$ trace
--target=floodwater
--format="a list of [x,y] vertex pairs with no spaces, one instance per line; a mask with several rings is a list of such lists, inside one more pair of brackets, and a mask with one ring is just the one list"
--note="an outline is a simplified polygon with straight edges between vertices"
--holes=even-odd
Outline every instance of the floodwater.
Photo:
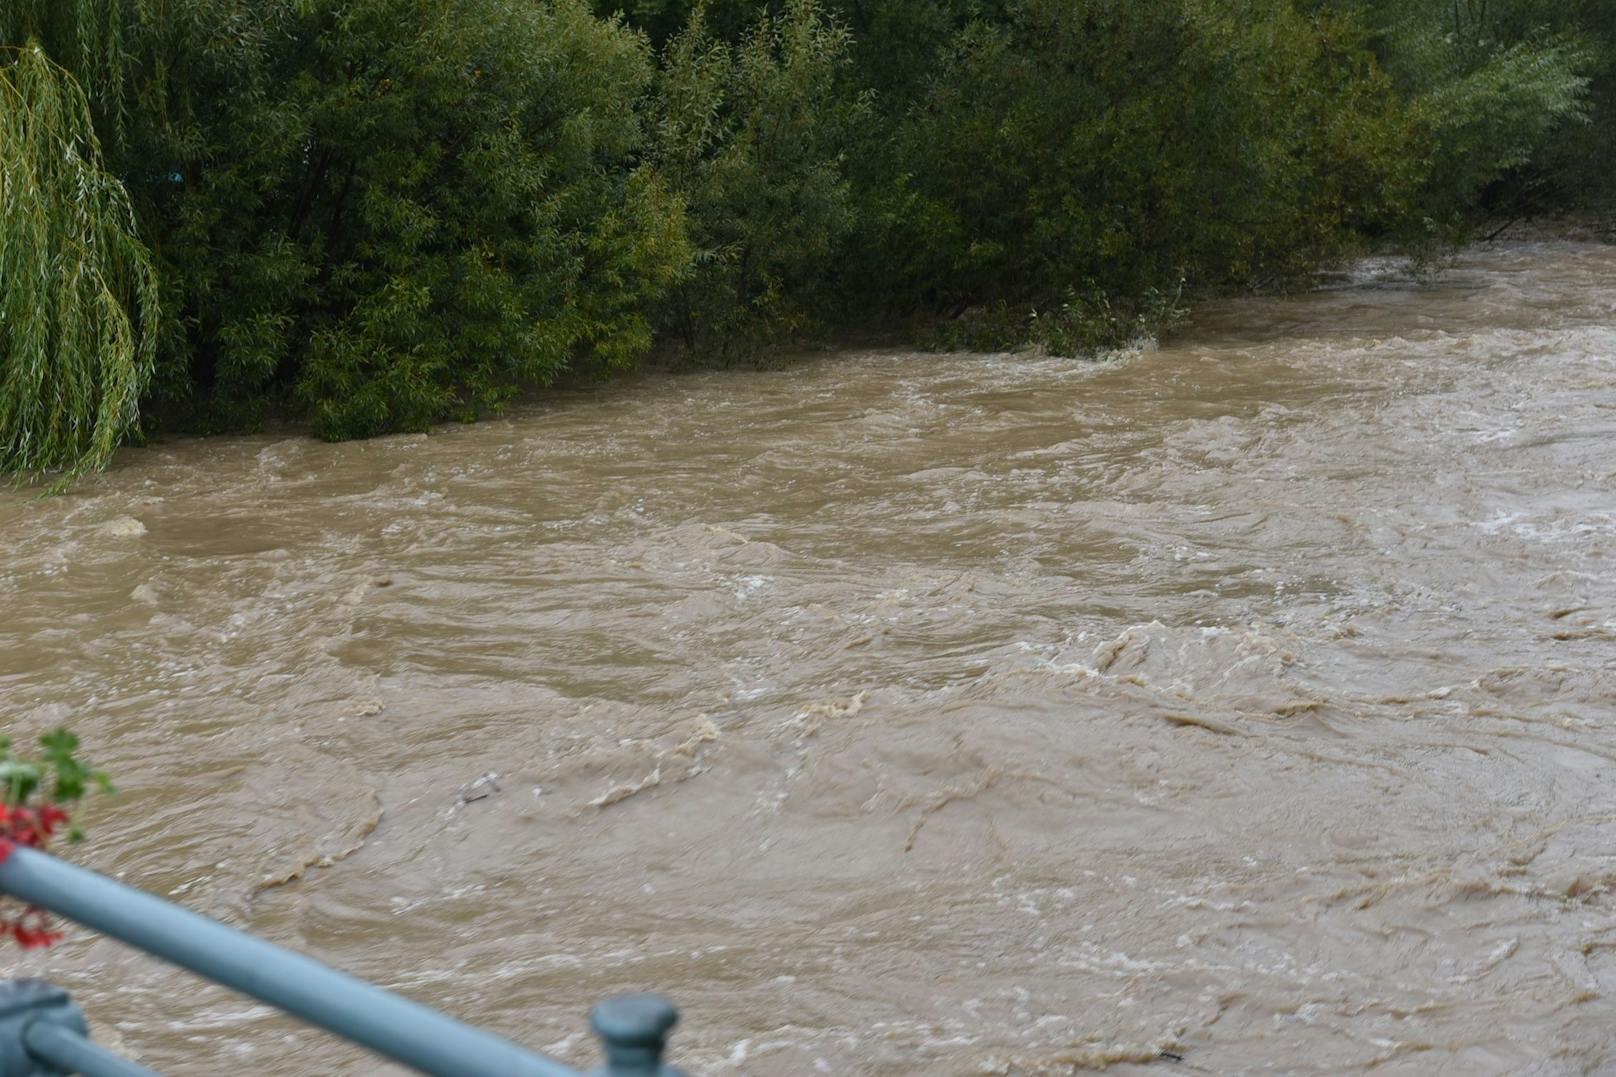
[[[0,708],[14,735],[71,724],[123,792],[86,812],[92,839],[75,858],[574,1062],[593,1065],[585,1007],[620,990],[662,989],[683,1008],[674,1059],[697,1075],[1183,1073],[1573,1074],[1616,1071],[1616,246],[1553,241],[1477,250],[1432,283],[1407,284],[1373,264],[1313,295],[1218,303],[1165,345],[1101,365],[1021,356],[831,355],[772,371],[663,376],[553,396],[495,422],[340,446],[281,436],[185,440],[121,454],[112,473],[54,501],[0,492]],[[107,1036],[165,1073],[288,1075],[393,1071],[263,1008],[84,933],[46,956],[6,957],[15,972],[45,971],[75,991]]]

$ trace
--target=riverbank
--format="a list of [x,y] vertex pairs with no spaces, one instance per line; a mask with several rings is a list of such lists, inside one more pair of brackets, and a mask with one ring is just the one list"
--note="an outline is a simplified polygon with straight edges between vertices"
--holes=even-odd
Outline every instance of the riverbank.
[[0,365],[0,474],[77,478],[103,468],[119,445],[164,423],[198,431],[248,431],[286,413],[328,440],[364,438],[492,415],[523,392],[569,376],[618,373],[670,342],[701,361],[747,359],[849,323],[925,326],[940,347],[1088,355],[1170,326],[1186,298],[1308,284],[1315,271],[1376,248],[1429,254],[1466,237],[1486,212],[1583,205],[1610,194],[1616,51],[1601,0],[1509,5],[1508,13],[1440,4],[1393,10],[1375,0],[1160,0],[1120,7],[1100,0],[1045,0],[987,8],[964,0],[907,0],[875,12],[826,0],[637,5],[631,13],[585,0],[361,0],[241,9],[222,0],[166,5],[100,0],[76,6],[15,4],[0,16],[0,91],[12,102],[0,162],[21,228],[9,232]]

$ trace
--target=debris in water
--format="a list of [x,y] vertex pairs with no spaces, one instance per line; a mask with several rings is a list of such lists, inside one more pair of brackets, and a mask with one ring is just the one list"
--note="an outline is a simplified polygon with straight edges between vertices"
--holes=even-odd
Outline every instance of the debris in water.
[[662,781],[662,774],[660,764],[648,775],[638,782],[618,785],[593,800],[589,801],[589,805],[596,808],[604,808],[620,802],[648,789],[658,786]]
[[263,876],[252,892],[252,898],[265,891],[303,878],[310,868],[326,868],[349,857],[363,848],[367,839],[379,825],[383,815],[383,808],[378,790],[371,789],[365,791],[370,801],[370,809],[364,816],[350,824],[346,829],[347,842],[340,847],[329,851],[324,839],[317,848],[304,850],[290,866]]
[[503,792],[497,782],[498,774],[490,771],[485,773],[461,789],[459,795],[459,803],[467,804],[484,799],[493,794]]
[[99,529],[100,533],[109,537],[118,538],[132,538],[144,536],[147,532],[145,525],[139,520],[131,516],[124,515],[116,518],[102,525]]
[[689,736],[670,752],[676,756],[694,757],[702,744],[714,742],[719,738],[719,730],[708,717],[704,715],[697,718]]

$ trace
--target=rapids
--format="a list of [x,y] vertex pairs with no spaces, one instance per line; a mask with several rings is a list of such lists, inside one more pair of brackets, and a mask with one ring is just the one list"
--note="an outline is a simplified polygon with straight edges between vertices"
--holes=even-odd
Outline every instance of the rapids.
[[[664,375],[551,395],[493,422],[338,446],[286,435],[174,441],[121,453],[111,473],[55,500],[0,490],[0,717],[16,737],[68,723],[123,792],[89,810],[84,862],[582,1065],[594,1063],[583,1011],[604,994],[656,987],[682,1006],[674,1059],[694,1074],[1057,1074],[1092,1065],[1120,1073],[1573,1074],[1616,1070],[1616,246],[1542,241],[1477,249],[1432,283],[1408,283],[1377,263],[1310,295],[1217,302],[1163,344],[1102,364],[1009,355],[835,354],[768,371]],[[74,991],[103,1031],[146,1064],[175,1075],[391,1073],[350,1048],[111,943],[79,935],[46,956],[6,954],[13,974],[47,973]]]

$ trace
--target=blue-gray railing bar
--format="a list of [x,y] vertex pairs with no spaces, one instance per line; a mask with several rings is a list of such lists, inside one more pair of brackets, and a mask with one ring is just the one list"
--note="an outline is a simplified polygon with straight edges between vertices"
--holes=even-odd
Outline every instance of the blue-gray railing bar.
[[38,1020],[26,1024],[22,1031],[22,1041],[29,1055],[63,1073],[78,1074],[82,1077],[160,1077],[157,1073],[102,1048],[78,1033],[60,1025]]
[[260,1000],[415,1069],[439,1077],[577,1077],[576,1071],[517,1045],[312,960],[128,886],[33,849],[17,847],[0,863],[0,891],[86,926]]

